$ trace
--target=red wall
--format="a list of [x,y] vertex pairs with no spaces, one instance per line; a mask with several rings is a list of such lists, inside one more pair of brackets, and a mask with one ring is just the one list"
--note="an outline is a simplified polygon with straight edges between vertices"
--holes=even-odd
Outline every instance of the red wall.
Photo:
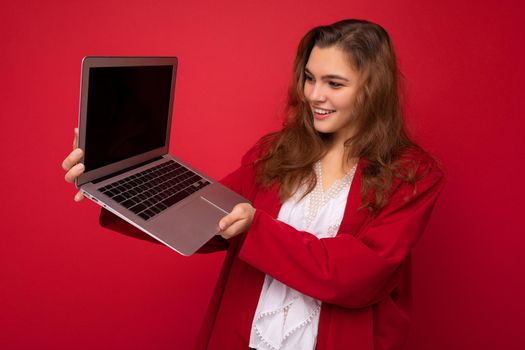
[[176,55],[180,58],[171,151],[218,178],[236,167],[243,152],[262,134],[279,127],[295,46],[306,29],[346,17],[365,18],[381,23],[392,35],[407,83],[408,97],[407,116],[418,140],[441,160],[447,172],[447,184],[426,234],[414,252],[414,321],[407,349],[521,349],[525,341],[525,287],[523,250],[524,146],[524,7],[521,1],[500,0],[471,2],[451,1],[311,1],[128,1],[2,1],[0,5],[1,76],[0,183],[7,185],[0,190],[1,241],[0,246],[0,349],[187,349],[193,343],[223,257],[219,254],[184,258],[168,249],[103,230],[97,225],[98,206],[88,201],[73,203],[74,189],[64,183],[60,163],[70,149],[78,111],[80,65],[83,55]]

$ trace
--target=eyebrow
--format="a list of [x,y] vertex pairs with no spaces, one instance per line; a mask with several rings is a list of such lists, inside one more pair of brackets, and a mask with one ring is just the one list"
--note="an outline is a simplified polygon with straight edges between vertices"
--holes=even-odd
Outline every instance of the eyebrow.
[[[325,75],[321,77],[321,78],[325,80],[330,79],[335,79],[344,81],[349,82],[350,82],[350,80],[344,77],[338,75],[332,74],[328,74],[330,75]],[[308,70],[305,66],[305,73],[309,74],[310,75],[314,75]]]

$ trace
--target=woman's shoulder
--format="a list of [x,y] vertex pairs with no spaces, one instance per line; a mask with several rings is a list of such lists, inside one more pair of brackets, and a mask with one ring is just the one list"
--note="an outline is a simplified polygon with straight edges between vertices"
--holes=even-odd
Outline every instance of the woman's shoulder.
[[430,153],[419,146],[415,145],[404,149],[401,151],[397,161],[399,174],[403,178],[411,178],[418,181],[431,175],[433,177],[443,177],[443,171],[441,166],[437,159]]
[[439,163],[435,157],[425,150],[418,146],[411,147],[403,150],[399,154],[395,163],[394,176],[390,190],[389,198],[387,207],[394,207],[404,203],[415,202],[419,199],[425,196],[433,196],[441,191],[444,183],[444,173]]
[[252,145],[248,150],[242,157],[241,162],[242,165],[250,165],[256,162],[261,156],[263,152],[262,149],[261,145],[259,143],[255,143],[257,144]]
[[268,152],[275,138],[276,133],[270,133],[258,139],[256,143],[249,148],[247,152],[243,156],[241,162],[242,165],[251,165],[265,156]]

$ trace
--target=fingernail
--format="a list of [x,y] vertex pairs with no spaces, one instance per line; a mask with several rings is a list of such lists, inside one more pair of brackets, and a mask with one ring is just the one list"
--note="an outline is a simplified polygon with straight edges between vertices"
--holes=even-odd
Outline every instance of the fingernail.
[[73,153],[75,157],[76,156],[81,156],[82,154],[82,150],[80,148],[76,148]]
[[80,163],[78,165],[78,171],[84,171],[85,167],[84,164]]
[[223,222],[219,222],[219,226],[220,230],[223,230],[224,228],[224,223]]

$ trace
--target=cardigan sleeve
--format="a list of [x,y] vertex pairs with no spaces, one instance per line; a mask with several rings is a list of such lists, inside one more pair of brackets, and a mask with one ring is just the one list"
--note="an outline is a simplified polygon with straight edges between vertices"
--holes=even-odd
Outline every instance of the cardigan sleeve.
[[246,235],[239,254],[239,258],[294,289],[322,301],[350,308],[359,308],[373,304],[385,298],[395,287],[399,280],[399,268],[424,230],[443,184],[443,174],[436,166],[432,166],[426,176],[415,184],[417,189],[415,195],[413,186],[399,185],[386,206],[375,216],[370,218],[359,232],[340,232],[336,237],[319,239],[310,233],[299,231],[288,225],[273,218],[262,210],[256,210],[252,224]]

